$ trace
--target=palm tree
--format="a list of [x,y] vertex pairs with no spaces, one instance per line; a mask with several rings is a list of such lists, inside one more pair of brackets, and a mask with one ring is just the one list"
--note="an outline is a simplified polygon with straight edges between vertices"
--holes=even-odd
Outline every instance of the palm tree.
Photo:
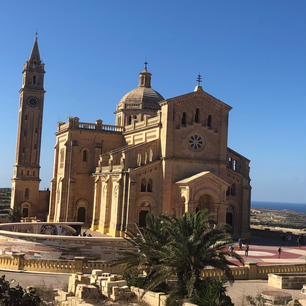
[[229,253],[227,247],[232,244],[231,236],[227,233],[228,227],[224,225],[219,225],[212,227],[209,221],[211,214],[208,214],[206,210],[193,213],[187,213],[182,217],[156,216],[148,215],[146,227],[142,228],[137,227],[136,233],[127,233],[127,239],[135,249],[126,251],[120,263],[125,263],[128,270],[137,267],[146,272],[146,289],[153,289],[173,277],[177,278],[176,287],[170,291],[168,302],[175,301],[169,304],[180,304],[183,298],[191,298],[202,288],[203,284],[201,277],[201,271],[208,267],[212,267],[222,270],[229,281],[232,282],[234,278],[228,265],[233,264],[227,260],[226,256],[231,256],[242,262],[242,258],[236,253]]

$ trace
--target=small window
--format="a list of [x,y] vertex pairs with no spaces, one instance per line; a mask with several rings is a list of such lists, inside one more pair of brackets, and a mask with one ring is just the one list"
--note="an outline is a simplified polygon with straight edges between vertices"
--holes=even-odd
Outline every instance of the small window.
[[26,130],[24,130],[24,136],[28,135],[27,134]]
[[212,116],[210,115],[208,115],[207,123],[207,127],[210,128],[212,128]]
[[236,195],[236,185],[234,182],[231,187],[231,195],[234,195],[232,196]]
[[128,119],[128,125],[130,125],[132,121],[132,116],[129,116]]
[[25,153],[25,147],[23,147],[22,152],[23,153]]
[[199,109],[197,108],[195,113],[195,117],[194,121],[197,123],[199,123]]
[[36,84],[36,76],[33,76],[33,84]]
[[21,176],[23,176],[24,172],[23,174],[23,170],[21,170]]
[[25,188],[25,194],[24,192],[25,198],[25,200],[28,200],[29,198],[29,188]]
[[34,149],[37,149],[37,144],[34,144]]
[[35,132],[37,135],[38,131],[38,128],[35,128]]
[[142,179],[141,184],[141,192],[146,192],[146,180],[144,179]]
[[82,157],[82,161],[85,162],[87,161],[88,157],[88,155],[87,150],[83,150]]
[[182,126],[186,126],[186,112],[183,112],[182,117],[182,118],[181,122]]
[[35,176],[35,171],[33,171],[33,176]]
[[26,121],[28,117],[26,116],[28,115],[25,115],[25,119]]
[[29,170],[27,170],[27,176],[31,175],[30,174]]
[[147,192],[152,192],[152,179],[149,179],[147,187]]

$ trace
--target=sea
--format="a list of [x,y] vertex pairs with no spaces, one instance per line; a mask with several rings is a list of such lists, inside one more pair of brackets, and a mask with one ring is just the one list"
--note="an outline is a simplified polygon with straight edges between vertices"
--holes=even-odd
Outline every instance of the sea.
[[286,210],[284,209],[293,210],[291,211],[306,213],[306,203],[296,203],[276,202],[271,202],[255,201],[251,201],[251,207],[254,208],[264,208],[278,210]]

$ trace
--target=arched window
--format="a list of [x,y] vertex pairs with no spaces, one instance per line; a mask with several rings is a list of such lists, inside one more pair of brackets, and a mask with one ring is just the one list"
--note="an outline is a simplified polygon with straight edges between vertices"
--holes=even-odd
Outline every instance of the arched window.
[[235,171],[237,171],[237,161],[235,160],[233,160],[233,168],[231,168]]
[[197,123],[199,123],[199,110],[197,107],[195,114],[194,122],[195,121]]
[[146,180],[144,179],[142,179],[141,184],[141,192],[146,192]]
[[36,76],[33,76],[33,84],[36,84]]
[[231,187],[231,195],[234,195],[232,196],[236,195],[236,186],[234,182]]
[[25,188],[25,194],[24,192],[25,200],[27,200],[29,199],[29,188]]
[[21,172],[21,176],[25,175],[24,174],[22,169]]
[[149,179],[148,181],[147,188],[147,192],[152,192],[152,179]]
[[35,176],[35,171],[33,171],[33,176]]
[[231,188],[229,186],[226,192],[226,196],[229,196],[231,192]]
[[128,124],[129,126],[132,122],[132,116],[128,116]]
[[229,157],[228,160],[228,165],[231,170],[233,167],[233,161],[232,157]]
[[87,162],[88,158],[88,154],[87,150],[83,150],[82,155],[82,160],[83,162]]
[[207,126],[208,128],[212,128],[212,116],[210,115],[208,115],[207,122]]
[[183,112],[182,117],[181,124],[182,126],[186,126],[186,112]]
[[27,171],[27,176],[29,176],[29,172],[30,173],[28,169]]

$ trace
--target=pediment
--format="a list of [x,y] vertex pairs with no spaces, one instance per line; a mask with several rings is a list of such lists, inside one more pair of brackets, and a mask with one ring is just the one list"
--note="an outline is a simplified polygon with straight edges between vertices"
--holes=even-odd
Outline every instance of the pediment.
[[185,186],[186,187],[191,187],[195,186],[199,184],[202,184],[208,181],[219,187],[225,186],[227,187],[231,186],[226,181],[209,171],[204,171],[199,173],[181,180],[176,182],[175,184],[181,187]]
[[185,102],[196,99],[202,99],[211,103],[213,103],[217,106],[226,110],[229,111],[233,108],[232,107],[218,99],[208,93],[204,91],[195,91],[189,93],[171,98],[161,102],[160,104],[161,106],[168,103],[176,103]]

